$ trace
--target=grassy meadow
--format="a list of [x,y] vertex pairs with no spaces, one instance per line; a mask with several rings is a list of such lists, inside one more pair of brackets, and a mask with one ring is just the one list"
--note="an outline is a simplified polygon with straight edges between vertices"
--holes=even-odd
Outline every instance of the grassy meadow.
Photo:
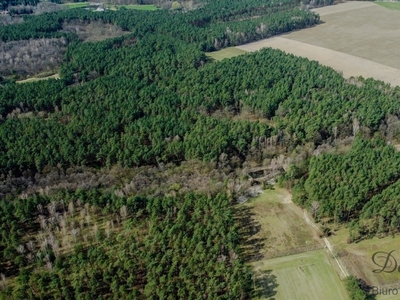
[[33,82],[43,80],[52,79],[59,79],[60,77],[58,73],[54,74],[41,73],[43,74],[38,74],[36,75],[23,80],[16,81],[16,83],[22,83]]
[[234,47],[230,47],[218,51],[210,52],[206,53],[207,56],[213,59],[218,61],[222,60],[226,58],[230,58],[247,53],[248,52]]
[[[388,253],[394,250],[392,256],[396,259],[397,267],[400,267],[400,236],[379,238],[375,237],[371,239],[367,239],[359,242],[349,244],[346,242],[348,237],[348,228],[342,228],[329,238],[341,259],[351,273],[357,277],[362,278],[370,285],[383,287],[392,286],[390,287],[396,286],[400,288],[400,273],[398,270],[390,273],[384,272],[374,272],[372,271],[382,269],[373,262],[372,258],[375,252],[382,252],[381,258],[376,257],[375,261],[379,264],[383,265],[385,260],[384,253]],[[386,296],[381,299],[391,299]]]
[[70,9],[75,8],[83,8],[88,6],[91,4],[88,2],[73,2],[71,3],[63,3],[62,5]]
[[374,2],[377,4],[389,9],[394,10],[400,10],[400,2]]
[[266,190],[259,196],[241,205],[243,209],[250,211],[252,223],[257,224],[253,230],[253,234],[252,239],[262,241],[263,244],[268,245],[260,249],[260,254],[264,257],[271,257],[280,256],[285,253],[289,253],[298,249],[317,247],[321,247],[322,243],[315,232],[311,228],[304,219],[302,210],[291,202],[291,195],[287,190],[279,188],[275,188]]
[[[255,284],[256,292],[255,299],[296,300],[349,300],[348,295],[342,282],[333,267],[325,249],[324,249],[262,261],[254,265],[255,273]],[[263,284],[268,286],[263,288]]]
[[[251,245],[243,249],[247,255],[252,247],[258,249],[250,253],[254,256],[245,255],[255,275],[254,277],[255,299],[296,300],[326,300],[347,300],[348,296],[344,286],[336,272],[327,250],[323,249],[322,242],[316,233],[304,219],[302,209],[291,202],[291,194],[286,190],[281,188],[267,189],[257,197],[249,200],[243,204],[237,206],[250,217],[247,221],[248,227],[242,229],[244,233],[250,231],[252,236],[243,245]],[[288,255],[298,251],[303,253]],[[312,250],[317,247],[320,250]]]

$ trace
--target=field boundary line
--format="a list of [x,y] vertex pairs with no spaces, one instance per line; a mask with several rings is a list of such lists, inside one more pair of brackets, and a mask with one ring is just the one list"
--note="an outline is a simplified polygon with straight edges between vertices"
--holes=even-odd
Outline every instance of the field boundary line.
[[[331,254],[335,260],[340,270],[341,270],[342,276],[340,276],[342,279],[348,277],[349,275],[348,271],[346,269],[338,257],[334,254],[333,247],[329,240],[325,237],[321,238],[324,242],[326,247]],[[315,230],[320,234],[321,232],[317,226],[310,218],[307,211],[304,208],[303,213],[304,211],[304,217],[307,223]]]
[[308,246],[295,248],[290,250],[283,251],[275,254],[268,254],[263,256],[265,260],[266,259],[270,259],[288,256],[293,255],[310,252],[318,250],[325,248],[325,246],[323,245],[315,245],[311,246]]
[[264,48],[269,48],[278,49],[287,53],[290,54],[308,59],[312,61],[316,61],[321,64],[332,68],[341,74],[346,78],[355,77],[373,78],[377,80],[381,80],[395,86],[400,86],[400,69],[394,68],[389,66],[356,56],[330,49],[302,42],[281,36],[276,36],[271,38],[265,39],[250,43],[237,46],[235,47],[249,52],[257,51]]

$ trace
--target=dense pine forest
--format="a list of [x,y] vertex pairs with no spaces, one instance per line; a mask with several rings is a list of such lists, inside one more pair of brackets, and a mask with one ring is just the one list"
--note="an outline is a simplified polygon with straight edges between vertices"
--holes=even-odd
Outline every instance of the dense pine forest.
[[[76,9],[25,17],[22,23],[0,27],[0,37],[3,49],[16,41],[44,39],[63,39],[66,48],[58,67],[60,78],[26,83],[15,83],[23,74],[14,69],[0,78],[0,209],[1,223],[0,297],[7,299],[249,299],[252,294],[252,280],[242,255],[234,208],[235,201],[249,184],[246,171],[251,166],[271,165],[271,170],[281,170],[280,184],[293,188],[294,201],[308,209],[314,207],[315,219],[329,218],[340,223],[348,223],[354,240],[373,235],[395,233],[400,227],[397,211],[400,156],[393,146],[398,139],[400,127],[400,90],[378,81],[360,78],[344,79],[336,70],[270,48],[215,63],[204,53],[319,24],[319,16],[300,7],[297,1],[221,0],[207,3],[193,11],[170,10],[146,11],[123,10],[98,13]],[[85,41],[73,30],[65,29],[72,24],[89,24],[93,22],[116,26],[124,35],[100,41]]]

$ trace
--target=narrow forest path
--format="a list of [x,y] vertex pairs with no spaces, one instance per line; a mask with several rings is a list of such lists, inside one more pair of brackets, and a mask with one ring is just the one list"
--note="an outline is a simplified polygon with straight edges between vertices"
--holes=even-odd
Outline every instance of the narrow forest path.
[[[343,279],[344,278],[349,276],[349,274],[340,259],[340,258],[335,255],[333,251],[333,247],[329,240],[325,237],[322,238],[326,246],[326,247],[331,254],[335,260],[342,274],[340,277]],[[307,223],[315,230],[319,233],[321,232],[317,225],[311,220],[306,210],[303,210],[304,214],[304,218]]]

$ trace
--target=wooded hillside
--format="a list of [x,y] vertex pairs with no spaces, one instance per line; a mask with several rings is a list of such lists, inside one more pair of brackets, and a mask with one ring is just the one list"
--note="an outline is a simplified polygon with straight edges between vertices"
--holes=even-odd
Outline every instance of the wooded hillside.
[[[50,14],[26,17],[23,23],[0,27],[0,38],[4,43],[27,44],[42,39],[66,40],[67,47],[59,67],[60,78],[16,85],[12,77],[0,78],[0,179],[7,192],[1,192],[1,296],[5,298],[43,298],[88,299],[105,297],[141,299],[247,299],[251,294],[250,275],[244,264],[232,206],[250,183],[247,170],[251,166],[269,165],[272,172],[285,173],[279,181],[295,187],[295,200],[307,208],[317,201],[321,210],[314,212],[317,218],[333,218],[338,222],[354,221],[358,235],[377,232],[385,234],[398,229],[398,221],[392,210],[397,204],[398,154],[387,142],[395,142],[399,135],[400,100],[399,89],[371,79],[345,79],[331,68],[269,48],[218,62],[210,60],[204,52],[239,44],[318,24],[320,16],[297,8],[297,3],[292,1],[275,2],[258,0],[230,1],[212,1],[195,11],[109,11],[101,13],[73,9]],[[101,41],[83,42],[74,30],[65,31],[65,24],[112,24],[129,33]],[[202,187],[192,191],[193,182],[183,186],[185,176],[202,178]],[[176,182],[165,180],[166,172],[172,179],[179,168],[185,168]],[[334,147],[340,148],[342,153],[327,153]],[[89,182],[76,185],[77,177]]]

